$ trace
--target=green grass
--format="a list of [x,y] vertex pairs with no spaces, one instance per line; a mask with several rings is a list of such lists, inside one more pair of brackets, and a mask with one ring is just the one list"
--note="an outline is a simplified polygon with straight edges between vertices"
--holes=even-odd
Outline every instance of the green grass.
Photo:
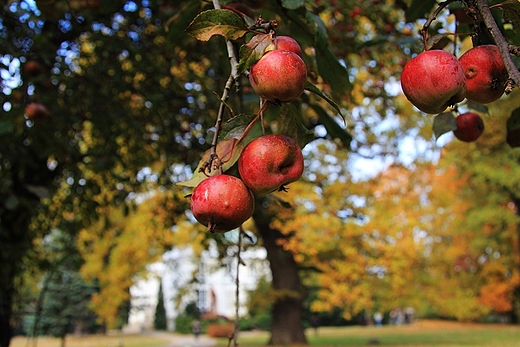
[[[136,347],[162,347],[169,346],[170,339],[166,337],[162,336],[123,334],[114,334],[110,335],[92,335],[80,337],[78,336],[67,336],[65,345],[68,347],[102,347],[113,346]],[[35,341],[36,345],[33,340],[28,340],[24,337],[14,337],[11,342],[10,347],[30,347],[34,346],[41,347],[60,347],[60,339],[49,337],[40,337]]]
[[[452,322],[434,321],[422,321],[409,326],[386,326],[378,328],[373,326],[363,327],[326,327],[320,328],[316,336],[312,331],[307,331],[309,346],[329,347],[342,346],[357,347],[370,345],[368,341],[379,342],[371,345],[388,346],[426,347],[433,346],[443,346],[452,347],[465,346],[478,347],[482,346],[511,347],[520,347],[520,326],[481,324],[468,324]],[[265,346],[270,335],[264,332],[246,333],[240,333],[238,342],[240,347],[250,347]],[[219,340],[216,347],[227,347],[227,341]]]
[[[520,325],[475,324],[428,320],[423,320],[408,326],[385,326],[380,328],[372,326],[363,327],[359,326],[347,327],[323,327],[318,330],[318,334],[314,335],[313,331],[309,330],[307,334],[310,347],[354,347],[369,346],[368,342],[372,340],[380,342],[376,346],[428,347],[436,346],[453,347],[520,347]],[[66,347],[97,347],[118,346],[120,340],[125,347],[144,347],[193,346],[193,336],[166,333],[130,334],[111,333],[107,335],[96,335],[81,337],[69,336],[66,343]],[[253,347],[266,346],[269,338],[269,332],[240,332],[238,336],[239,347]],[[40,337],[37,342],[37,347],[59,347],[61,342],[57,339],[46,337]],[[10,347],[26,347],[35,346],[23,337],[15,337],[12,342]],[[218,339],[215,347],[228,347],[228,339]]]

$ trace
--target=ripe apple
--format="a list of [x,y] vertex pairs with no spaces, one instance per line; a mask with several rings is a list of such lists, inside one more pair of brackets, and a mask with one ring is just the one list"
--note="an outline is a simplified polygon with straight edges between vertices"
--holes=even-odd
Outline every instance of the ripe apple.
[[306,84],[307,72],[306,66],[302,58],[292,51],[284,50],[273,50],[264,54],[250,69],[249,79],[252,87],[258,95],[262,98],[278,104],[291,102],[297,99],[303,93]]
[[466,81],[463,69],[457,58],[452,54],[443,50],[429,50],[421,53],[410,60],[405,64],[401,76],[401,84],[404,94],[411,103],[423,112],[432,114],[439,113],[461,101],[464,100],[466,92]]
[[35,122],[44,120],[50,116],[50,113],[46,106],[40,103],[33,102],[33,103],[28,104],[25,109],[25,113],[28,119],[29,119]]
[[298,180],[302,175],[304,168],[304,161],[301,149],[294,139],[288,136],[279,134],[272,134],[258,137],[252,141],[245,147],[240,156],[238,162],[238,168],[240,176],[246,185],[257,196],[261,196],[279,190],[283,190],[285,185]]
[[191,198],[190,205],[193,215],[199,222],[207,227],[210,232],[225,232],[237,228],[244,222],[251,217],[254,209],[254,198],[251,192],[241,179],[233,176],[224,174],[217,174],[217,175],[206,178],[197,185],[193,191]]
[[484,124],[482,118],[477,114],[472,112],[468,112],[460,115],[456,117],[457,129],[453,131],[455,137],[462,141],[467,142],[473,142],[477,140],[484,131]]
[[285,36],[281,35],[283,36],[276,36],[275,41],[275,49],[282,50],[286,50],[291,51],[297,54],[298,54],[298,56],[302,57],[302,51],[300,46],[298,42],[293,38],[289,36]]
[[467,88],[466,99],[483,104],[489,103],[498,100],[504,92],[505,88],[505,84],[508,78],[508,73],[496,45],[480,45],[472,48],[465,52],[459,59],[465,74]]

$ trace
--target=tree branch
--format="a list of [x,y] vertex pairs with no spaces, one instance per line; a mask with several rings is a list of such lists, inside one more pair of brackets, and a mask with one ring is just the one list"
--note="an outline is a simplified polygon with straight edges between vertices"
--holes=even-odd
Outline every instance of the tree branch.
[[421,33],[423,40],[424,50],[428,50],[427,39],[427,31],[432,22],[436,19],[439,13],[446,7],[450,4],[459,0],[448,0],[441,3],[439,3],[437,8],[429,17],[423,26]]
[[509,75],[509,79],[506,83],[506,94],[510,94],[515,85],[520,87],[520,72],[512,60],[510,53],[510,46],[501,32],[491,12],[486,0],[477,0],[476,4],[486,26],[497,46],[504,63]]
[[[232,42],[227,39],[225,40],[229,59],[231,67],[231,72],[223,91],[215,125],[215,133],[212,141],[211,148],[210,157],[207,164],[203,167],[211,172],[214,162],[217,162],[219,171],[221,168],[221,164],[216,152],[217,148],[219,134],[220,134],[225,106],[225,103],[229,97],[229,93],[234,83],[238,90],[238,62]],[[213,0],[213,5],[215,9],[221,9],[220,0]]]

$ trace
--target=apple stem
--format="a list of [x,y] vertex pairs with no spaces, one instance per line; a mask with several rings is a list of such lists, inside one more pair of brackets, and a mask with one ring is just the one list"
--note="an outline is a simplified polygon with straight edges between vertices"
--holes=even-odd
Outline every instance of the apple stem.
[[511,57],[509,44],[500,30],[492,14],[486,0],[477,0],[476,5],[479,12],[482,16],[482,18],[496,45],[499,51],[509,75],[509,79],[506,83],[506,94],[510,94],[516,83],[516,86],[520,86],[520,72],[513,61]]
[[212,233],[214,233],[214,232],[216,228],[216,224],[211,222],[209,222],[207,226],[207,230]]

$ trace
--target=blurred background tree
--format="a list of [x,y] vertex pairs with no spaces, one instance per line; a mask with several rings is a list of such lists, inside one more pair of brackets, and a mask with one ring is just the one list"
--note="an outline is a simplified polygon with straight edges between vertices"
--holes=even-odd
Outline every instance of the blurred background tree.
[[[479,319],[470,315],[457,316],[471,306],[506,313],[517,320],[520,298],[518,228],[518,149],[508,145],[507,121],[518,112],[517,93],[486,109],[468,102],[460,106],[490,114],[486,121],[487,135],[472,146],[450,140],[448,135],[438,142],[432,132],[432,119],[413,108],[400,91],[399,74],[408,58],[424,49],[419,32],[436,1],[269,0],[261,7],[249,6],[246,15],[279,21],[278,33],[294,36],[301,44],[311,83],[336,102],[345,120],[325,100],[307,92],[289,108],[270,107],[265,116],[268,132],[293,131],[313,142],[305,148],[306,172],[303,180],[293,185],[287,195],[274,194],[258,202],[252,229],[259,237],[259,245],[267,248],[273,279],[271,343],[306,342],[303,323],[306,286],[318,287],[333,295],[317,294],[314,310],[341,309],[345,318],[369,309],[389,309],[391,305],[426,305],[443,315],[466,319]],[[182,244],[193,244],[199,251],[222,236],[209,234],[187,214],[189,189],[176,185],[189,179],[211,142],[222,90],[231,70],[222,37],[200,42],[183,32],[199,12],[214,8],[210,2],[167,0],[118,1],[74,0],[10,0],[2,5],[0,23],[1,56],[0,183],[0,346],[7,347],[15,327],[20,325],[24,302],[38,294],[38,286],[49,272],[58,269],[59,259],[48,257],[39,245],[55,229],[77,244],[78,268],[85,280],[98,286],[91,307],[106,325],[113,328],[127,305],[134,276],[146,272],[146,265],[161,258],[162,252]],[[468,48],[473,25],[460,13],[461,3],[455,2],[429,28],[429,35],[442,34],[437,46],[459,53]],[[259,101],[241,76],[242,89],[232,92],[228,102],[235,115],[255,115]],[[518,45],[519,38],[499,7],[492,10],[509,42]],[[465,296],[465,310],[448,305]],[[44,106],[37,115],[26,106],[33,102]],[[30,274],[42,276],[39,284]],[[280,197],[293,205],[280,204]]]

